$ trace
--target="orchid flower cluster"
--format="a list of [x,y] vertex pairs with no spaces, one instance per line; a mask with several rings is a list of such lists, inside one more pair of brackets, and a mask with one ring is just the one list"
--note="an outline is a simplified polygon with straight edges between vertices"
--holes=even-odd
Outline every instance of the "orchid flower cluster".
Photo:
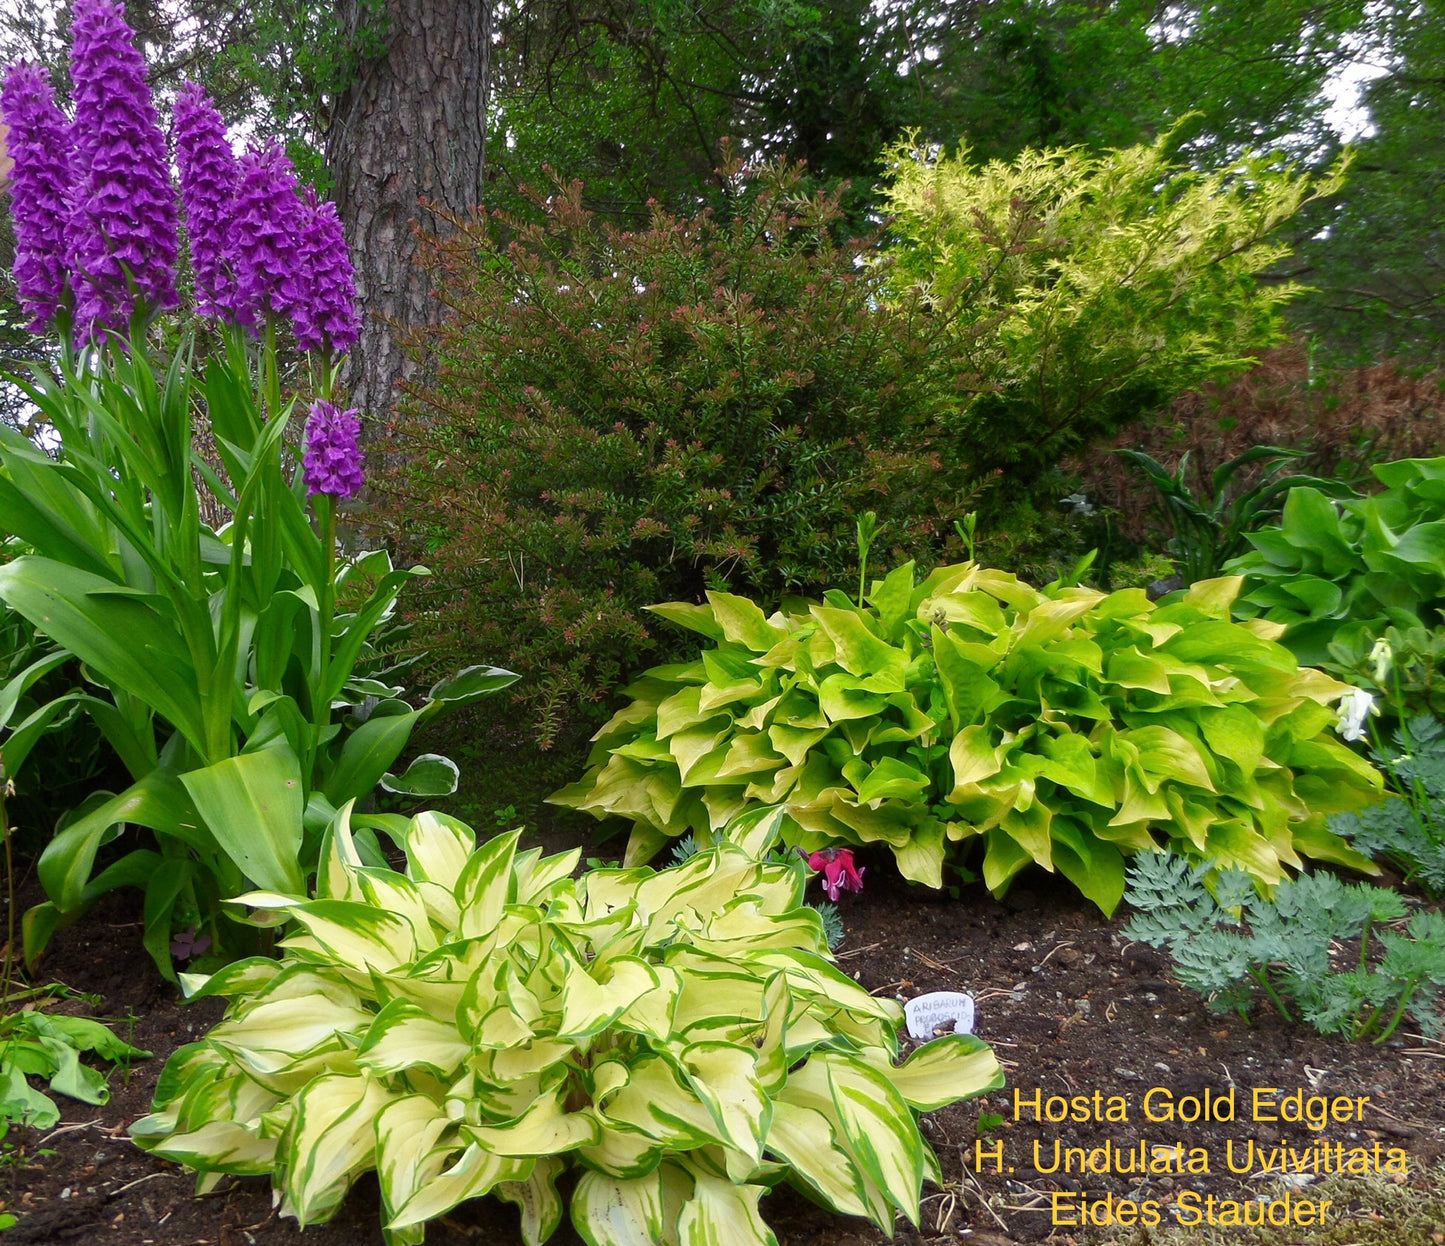
[[[24,64],[9,67],[0,96],[0,109],[9,128],[17,288],[34,333],[54,324],[80,344],[129,338],[138,319],[177,307],[178,227],[184,223],[189,243],[198,313],[239,329],[268,337],[284,322],[300,350],[321,354],[323,387],[329,391],[330,359],[351,349],[360,334],[353,270],[336,207],[300,190],[292,163],[278,146],[255,147],[238,157],[228,141],[223,119],[202,87],[189,82],[176,96],[174,134],[180,196],[174,188],[144,62],[120,5],[110,0],[76,0],[71,61],[74,116],[68,119],[58,106],[48,71]],[[314,413],[309,425],[322,440],[306,449],[308,491],[350,498],[361,486],[356,412],[339,413],[327,402],[328,413]]]

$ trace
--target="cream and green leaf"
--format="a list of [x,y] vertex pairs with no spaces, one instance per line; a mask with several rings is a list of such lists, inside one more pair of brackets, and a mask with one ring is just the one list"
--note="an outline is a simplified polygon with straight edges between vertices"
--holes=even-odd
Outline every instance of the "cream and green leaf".
[[866,1216],[887,1232],[900,1212],[917,1222],[922,1184],[938,1167],[918,1128],[918,1114],[1001,1087],[1004,1078],[990,1048],[967,1034],[936,1039],[899,1064],[900,1006],[870,995],[831,963],[818,913],[803,904],[803,862],[758,861],[739,845],[723,841],[671,869],[599,869],[573,879],[579,855],[520,851],[515,831],[478,847],[464,825],[438,814],[371,819],[408,857],[404,874],[366,864],[354,845],[349,805],[326,832],[315,899],[269,892],[241,897],[268,924],[289,921],[280,964],[254,958],[184,982],[191,995],[229,997],[227,1014],[203,1039],[176,1052],[161,1076],[153,1112],[131,1128],[140,1146],[194,1168],[207,1189],[224,1174],[271,1175],[284,1213],[305,1224],[329,1219],[359,1174],[377,1171],[389,1246],[421,1243],[427,1222],[488,1192],[517,1205],[528,1246],[548,1239],[565,1211],[556,1182],[569,1166],[582,1170],[571,1201],[572,1224],[591,1246],[774,1243],[758,1202],[780,1180],[843,1213]]
[[1107,914],[1120,902],[1126,856],[1155,846],[1244,868],[1269,885],[1308,856],[1369,871],[1371,865],[1326,828],[1327,815],[1372,804],[1382,791],[1379,774],[1333,737],[1334,704],[1349,687],[1297,662],[1268,624],[1231,622],[1238,577],[1199,582],[1182,600],[1159,607],[1140,588],[1107,593],[1057,584],[1036,590],[1010,574],[969,564],[940,568],[918,584],[910,563],[874,583],[862,607],[840,592],[768,615],[748,599],[710,591],[706,606],[664,605],[656,613],[708,638],[697,661],[649,670],[626,690],[633,699],[597,734],[586,777],[551,797],[556,803],[633,822],[627,863],[645,862],[669,839],[691,833],[700,844],[735,838],[756,852],[778,839],[810,851],[836,844],[886,844],[906,878],[939,888],[945,860],[977,849],[985,883],[998,894],[1029,864],[1062,873]]

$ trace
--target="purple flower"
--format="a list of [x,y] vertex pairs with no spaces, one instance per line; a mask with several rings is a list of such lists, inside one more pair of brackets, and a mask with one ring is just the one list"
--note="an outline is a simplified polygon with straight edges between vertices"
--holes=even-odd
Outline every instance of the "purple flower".
[[240,181],[233,204],[225,245],[236,279],[235,297],[230,310],[233,321],[247,327],[257,327],[269,312],[288,315],[296,298],[299,242],[302,223],[302,205],[297,193],[296,177],[290,161],[279,146],[246,152],[240,160]]
[[363,484],[362,456],[359,444],[361,425],[355,409],[341,410],[330,402],[319,400],[313,404],[306,428],[303,462],[304,477],[309,494],[327,494],[342,498],[350,498],[360,491]]
[[174,130],[178,169],[195,280],[197,308],[202,314],[229,317],[234,306],[236,284],[226,249],[228,226],[240,178],[238,164],[226,136],[224,121],[201,86],[186,82],[176,98]]
[[805,857],[809,868],[824,873],[824,889],[830,901],[837,903],[842,890],[849,890],[858,893],[862,890],[864,869],[856,868],[851,848],[825,849],[809,854],[803,854],[801,847],[798,852]]
[[109,0],[76,0],[73,11],[72,79],[75,104],[75,184],[68,229],[67,259],[75,288],[78,337],[91,336],[96,326],[127,330],[137,300],[155,310],[175,306],[174,267],[177,247],[175,195],[169,179],[165,142],[156,118],[143,59],[120,7]]
[[56,104],[48,72],[25,64],[10,67],[0,94],[0,110],[9,128],[7,143],[14,165],[11,175],[11,208],[16,244],[14,273],[21,302],[32,317],[29,329],[41,333],[63,303],[67,276],[64,262],[67,209],[66,200],[72,181],[70,127]]
[[341,223],[333,203],[317,203],[314,192],[309,190],[302,212],[297,261],[288,281],[284,300],[291,308],[294,334],[298,345],[305,350],[347,351],[358,339],[360,323],[356,308],[354,274]]

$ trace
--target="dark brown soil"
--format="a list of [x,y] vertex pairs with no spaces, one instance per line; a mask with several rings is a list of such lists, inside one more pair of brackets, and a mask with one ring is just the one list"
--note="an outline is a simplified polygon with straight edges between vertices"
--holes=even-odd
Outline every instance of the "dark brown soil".
[[[1165,958],[1120,937],[1125,913],[1108,922],[1069,889],[1040,874],[997,903],[975,885],[957,900],[890,882],[880,861],[862,897],[847,897],[842,961],[871,991],[904,997],[939,989],[968,989],[978,997],[978,1032],[994,1046],[1008,1074],[1008,1090],[925,1117],[923,1129],[941,1156],[947,1187],[927,1194],[921,1231],[900,1226],[900,1242],[1084,1240],[1089,1234],[1068,1224],[1083,1199],[1154,1201],[1164,1219],[1192,1199],[1282,1199],[1287,1187],[1271,1175],[1229,1173],[1225,1143],[1233,1140],[1236,1167],[1250,1142],[1271,1155],[1281,1143],[1303,1154],[1321,1138],[1345,1148],[1399,1147],[1405,1154],[1406,1182],[1445,1153],[1445,1046],[1404,1032],[1383,1048],[1324,1039],[1261,1010],[1250,1023],[1215,1015],[1173,982]],[[304,1231],[275,1217],[265,1181],[235,1181],[204,1199],[193,1198],[191,1177],[129,1144],[125,1126],[146,1112],[166,1055],[219,1017],[220,1001],[184,1006],[142,954],[136,916],[116,901],[56,938],[45,967],[50,976],[101,998],[95,1012],[156,1057],[114,1077],[111,1103],[95,1110],[65,1099],[63,1124],[44,1135],[11,1133],[0,1195],[20,1222],[6,1234],[6,1243],[100,1242],[141,1246],[360,1246],[381,1241],[375,1184],[361,1182],[333,1222]],[[830,1216],[785,1190],[767,1199],[763,1210],[784,1246],[864,1246],[885,1240],[867,1225]],[[430,1245],[519,1246],[514,1208],[485,1200],[459,1210],[431,1229]],[[1090,1151],[1107,1143],[1126,1155],[1140,1144],[1202,1149],[1209,1173],[1094,1173],[1078,1170]],[[1264,1103],[1300,1089],[1306,1097],[1369,1097],[1358,1117],[1313,1132],[1303,1124],[1252,1120],[1255,1090]],[[1145,1119],[1145,1096],[1158,1117],[1168,1098],[1226,1097],[1234,1090],[1235,1121],[1184,1123]],[[1078,1096],[1088,1099],[1088,1120],[1036,1123],[1030,1104],[1037,1092],[1041,1110]],[[1051,1172],[1056,1144],[1083,1149],[1070,1172]],[[1118,1095],[1127,1120],[1093,1120],[1095,1092],[1103,1109]],[[1291,1180],[1291,1199],[1309,1198],[1313,1169]],[[975,1134],[981,1110],[1004,1118],[977,1143]],[[570,1246],[580,1240],[566,1227],[552,1240]]]

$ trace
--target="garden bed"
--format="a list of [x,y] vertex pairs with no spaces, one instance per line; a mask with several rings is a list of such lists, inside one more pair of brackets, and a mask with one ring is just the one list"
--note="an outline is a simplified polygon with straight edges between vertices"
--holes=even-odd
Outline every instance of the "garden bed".
[[[974,884],[957,899],[905,886],[888,877],[880,862],[863,895],[845,902],[842,964],[872,991],[905,997],[939,989],[969,989],[978,996],[978,1033],[994,1046],[1008,1074],[1007,1090],[930,1115],[923,1128],[942,1158],[947,1187],[926,1196],[922,1231],[900,1231],[899,1242],[1130,1238],[1133,1231],[1052,1224],[1056,1191],[1061,1221],[1079,1218],[1079,1205],[1108,1197],[1155,1205],[1166,1223],[1180,1205],[1204,1215],[1212,1194],[1216,1211],[1263,1196],[1271,1203],[1318,1201],[1313,1165],[1286,1180],[1258,1171],[1275,1157],[1327,1167],[1365,1149],[1372,1166],[1389,1167],[1390,1147],[1403,1152],[1405,1173],[1384,1172],[1382,1180],[1408,1189],[1445,1156],[1445,1045],[1402,1031],[1383,1048],[1324,1038],[1263,1012],[1251,1023],[1215,1015],[1172,981],[1164,954],[1129,942],[1074,891],[1042,875],[1026,877],[1000,904]],[[375,1181],[361,1181],[333,1222],[298,1233],[293,1221],[275,1218],[266,1182],[225,1180],[217,1193],[196,1200],[190,1175],[131,1146],[124,1129],[147,1110],[166,1055],[218,1019],[220,1000],[187,1007],[158,978],[140,950],[139,916],[115,899],[54,940],[45,969],[72,988],[100,998],[93,1011],[156,1057],[112,1078],[113,1099],[101,1109],[63,1100],[63,1123],[45,1135],[15,1132],[2,1186],[7,1208],[20,1218],[7,1242],[103,1242],[141,1246],[262,1246],[299,1241],[319,1246],[381,1242]],[[860,1246],[885,1240],[867,1225],[838,1218],[783,1190],[762,1205],[783,1246]],[[1055,1142],[1085,1154],[1110,1142],[1120,1168],[1140,1146],[1184,1146],[1186,1161],[1206,1152],[1210,1173],[1052,1173]],[[515,1209],[484,1199],[460,1208],[430,1229],[430,1246],[482,1241],[500,1246],[520,1243]],[[1369,1098],[1363,1109],[1316,1132],[1305,1125],[1251,1120],[1253,1092],[1273,1087],[1260,1104],[1283,1101],[1294,1090],[1324,1100]],[[1034,1122],[1028,1105],[1037,1090],[1041,1109],[1052,1096],[1099,1098],[1102,1116],[1122,1101],[1128,1120]],[[1233,1086],[1235,1122],[1174,1123],[1144,1119],[1145,1096],[1156,1116],[1208,1091],[1213,1104]],[[1368,1196],[1334,1200],[1326,1224],[1380,1216]],[[1004,1117],[982,1140],[983,1163],[974,1162],[980,1112]],[[1231,1140],[1235,1166],[1253,1163],[1248,1174],[1228,1171]],[[1296,1226],[1280,1241],[1314,1240]],[[579,1241],[565,1224],[554,1243]],[[992,1149],[1001,1143],[1003,1172],[997,1172]],[[1014,1091],[1025,1105],[1015,1121]]]

